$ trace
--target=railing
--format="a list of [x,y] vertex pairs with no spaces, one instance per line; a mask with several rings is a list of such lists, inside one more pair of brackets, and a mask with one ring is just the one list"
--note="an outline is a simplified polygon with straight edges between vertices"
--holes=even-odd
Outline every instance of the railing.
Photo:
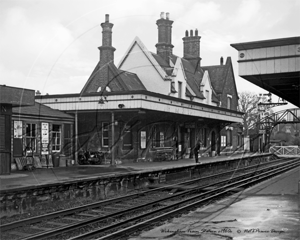
[[272,153],[273,153],[280,156],[280,155],[295,156],[299,155],[300,158],[300,147],[298,146],[272,146],[271,148],[270,146],[269,152]]

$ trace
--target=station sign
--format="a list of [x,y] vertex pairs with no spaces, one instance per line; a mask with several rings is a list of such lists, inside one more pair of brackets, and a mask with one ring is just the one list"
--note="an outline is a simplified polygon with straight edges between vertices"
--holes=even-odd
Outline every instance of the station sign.
[[41,123],[41,127],[42,143],[42,149],[41,153],[42,155],[46,155],[49,154],[49,123]]

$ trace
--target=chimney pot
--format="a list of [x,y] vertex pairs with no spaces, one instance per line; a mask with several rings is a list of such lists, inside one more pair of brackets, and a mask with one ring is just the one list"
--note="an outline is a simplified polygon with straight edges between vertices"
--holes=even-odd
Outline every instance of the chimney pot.
[[105,17],[105,22],[109,22],[109,14],[106,14]]
[[188,30],[186,30],[185,35],[187,38],[188,36]]
[[167,11],[166,15],[166,19],[169,20],[169,17],[170,15]]
[[196,28],[195,32],[195,36],[198,36],[198,30]]
[[[160,19],[156,21],[156,23],[158,27],[158,43],[155,45],[157,50],[157,54],[161,57],[162,57],[168,64],[170,60],[169,58],[172,54],[172,48],[174,47],[172,44],[172,27],[173,21],[172,21],[168,19],[165,20],[164,17],[164,12],[161,12]],[[167,13],[167,18],[169,17],[169,13]]]
[[223,57],[221,57],[220,60],[220,65],[223,65]]
[[193,30],[190,30],[190,35],[192,38],[193,34]]

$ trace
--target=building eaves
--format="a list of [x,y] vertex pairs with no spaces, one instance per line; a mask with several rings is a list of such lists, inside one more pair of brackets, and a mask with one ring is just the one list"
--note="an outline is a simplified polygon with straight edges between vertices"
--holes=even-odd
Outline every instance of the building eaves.
[[298,35],[297,37],[283,38],[277,39],[265,40],[249,42],[239,43],[231,44],[229,45],[239,51],[244,50],[254,49],[261,48],[275,47],[279,46],[294,45],[299,45],[300,43],[300,38]]
[[94,80],[95,79],[96,79],[99,73],[101,68],[100,67],[100,61],[99,61],[93,71],[89,78],[82,89],[80,94],[83,95],[81,94],[86,94],[86,90],[88,89],[90,85]]
[[34,116],[47,117],[63,119],[74,119],[74,116],[70,115],[58,110],[53,109],[40,103],[36,102],[35,103],[33,106],[31,106],[17,107],[13,108],[12,113],[13,111],[13,115],[17,116],[28,115]]

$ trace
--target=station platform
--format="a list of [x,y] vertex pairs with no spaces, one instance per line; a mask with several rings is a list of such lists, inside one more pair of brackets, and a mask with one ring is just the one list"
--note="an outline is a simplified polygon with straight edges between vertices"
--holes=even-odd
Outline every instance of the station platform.
[[[118,175],[131,172],[147,171],[152,170],[160,170],[183,166],[190,166],[195,165],[195,159],[180,159],[176,161],[148,162],[135,162],[119,164],[113,167],[109,165],[78,165],[66,167],[45,168],[39,169],[35,169],[32,171],[14,171],[9,175],[0,175],[0,190],[6,190],[34,186],[39,186],[48,184],[78,180],[87,179],[92,177],[101,176]],[[236,154],[228,156],[202,157],[198,159],[202,164],[228,160],[229,159],[233,159],[246,157],[250,156],[263,155],[258,153],[247,153],[245,154]]]
[[219,240],[223,239],[244,240],[300,240],[300,219],[299,221],[300,193],[300,167],[289,171],[237,194],[206,207],[200,208],[183,216],[174,219],[165,224],[143,233],[139,237],[130,238],[130,240],[162,239],[183,240],[190,240],[194,239],[205,240]]

